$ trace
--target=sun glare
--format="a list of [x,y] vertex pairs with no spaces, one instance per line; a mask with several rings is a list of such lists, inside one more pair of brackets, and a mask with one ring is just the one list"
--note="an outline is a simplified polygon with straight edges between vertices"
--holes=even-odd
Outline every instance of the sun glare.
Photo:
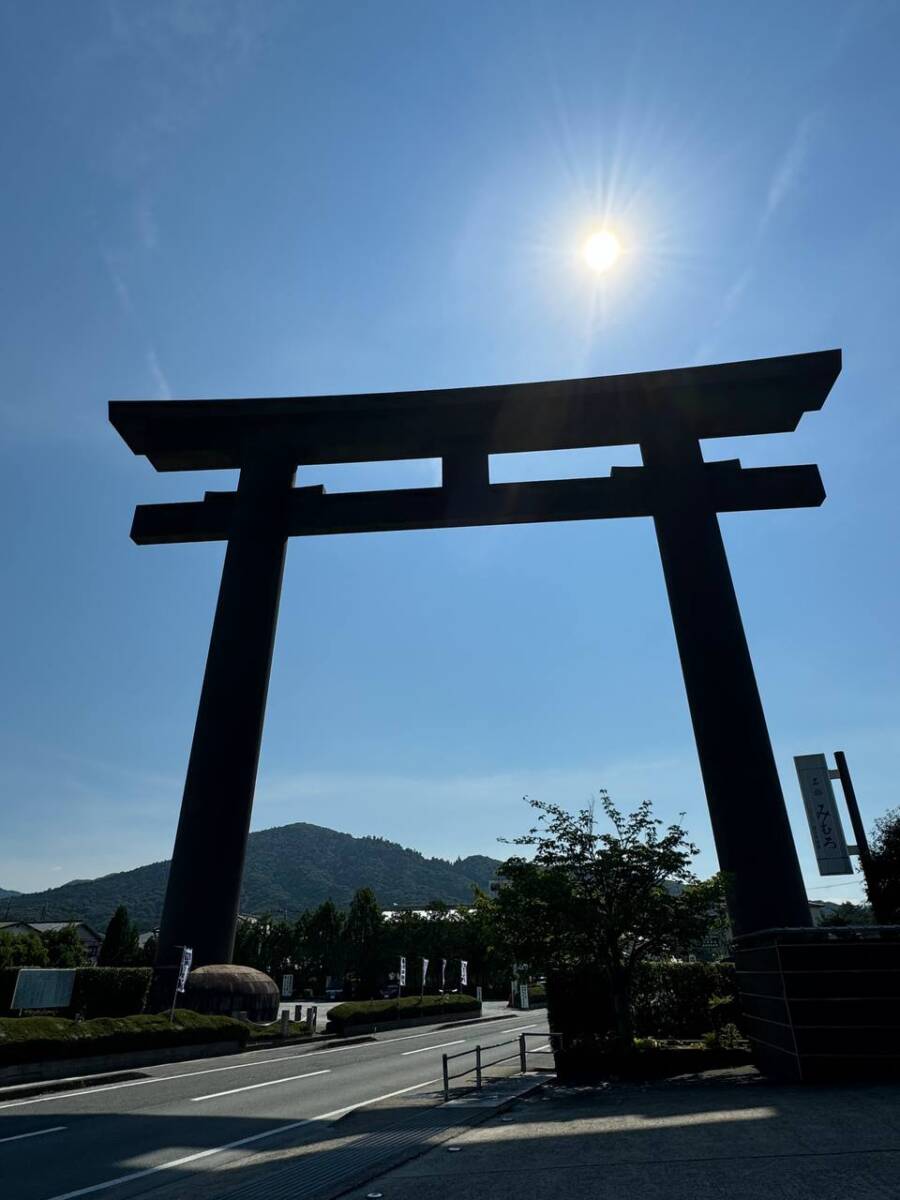
[[582,247],[582,257],[589,267],[597,273],[603,273],[609,270],[619,258],[622,251],[621,244],[615,234],[608,230],[602,229],[591,234]]

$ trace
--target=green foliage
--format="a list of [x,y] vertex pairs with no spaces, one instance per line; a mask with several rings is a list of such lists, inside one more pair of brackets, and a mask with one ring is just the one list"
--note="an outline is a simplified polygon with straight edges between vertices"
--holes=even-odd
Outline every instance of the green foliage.
[[[281,912],[287,908],[292,918],[299,911],[316,907],[330,896],[340,909],[349,905],[356,890],[368,886],[391,907],[421,907],[436,895],[449,904],[468,903],[475,885],[487,889],[498,863],[481,855],[455,861],[431,858],[381,838],[358,838],[311,824],[299,823],[249,834],[240,910],[250,913]],[[7,919],[34,919],[46,909],[46,919],[68,920],[73,914],[102,930],[118,906],[124,904],[142,932],[158,927],[170,863],[160,862],[88,881],[74,881],[52,890],[8,897],[3,903]]]
[[146,1015],[118,1018],[104,1018],[79,1022],[57,1017],[33,1017],[0,1019],[0,1066],[167,1047],[204,1044],[223,1041],[236,1041],[244,1045],[250,1033],[244,1024],[226,1017],[200,1015],[187,1010],[177,1010],[174,1025],[170,1023],[167,1015]]
[[866,873],[866,892],[877,922],[883,924],[900,923],[900,807],[888,811],[875,822],[874,832],[870,842],[870,859]]
[[120,904],[116,909],[108,924],[98,957],[98,965],[102,967],[129,967],[137,964],[139,957],[139,932],[136,925],[130,920],[127,908]]
[[0,968],[37,967],[48,967],[49,958],[45,944],[36,933],[13,933],[0,929]]
[[[556,988],[559,1004],[566,1006],[565,986],[582,986],[594,999],[595,1018],[582,1027],[585,1034],[604,1039],[614,1035],[622,1046],[630,1045],[634,1037],[633,998],[635,975],[642,961],[685,952],[706,933],[723,900],[720,880],[697,881],[690,868],[697,851],[679,824],[663,828],[647,801],[627,816],[618,811],[603,791],[600,804],[612,829],[599,832],[592,807],[573,815],[556,805],[532,800],[539,824],[513,843],[534,848],[534,859],[511,858],[499,869],[503,883],[496,900],[501,933],[515,959],[564,983]],[[588,1013],[582,1010],[578,1020],[588,1021]],[[551,1025],[556,1026],[551,998]]]
[[735,1020],[736,988],[733,964],[726,962],[712,963],[692,962],[648,961],[641,964],[635,975],[632,1003],[634,1025],[636,1034],[661,1038],[697,1038],[716,1028],[717,1017],[723,1006],[733,1006],[720,1018],[722,1022]]
[[349,960],[353,965],[352,993],[354,998],[369,999],[375,996],[379,981],[383,930],[384,922],[381,911],[374,894],[370,888],[362,888],[355,893],[348,912],[344,933]]
[[850,901],[845,901],[835,907],[834,911],[825,916],[818,924],[822,927],[842,927],[873,924],[873,918],[871,908],[867,905],[854,903]]
[[97,967],[79,969],[76,974],[72,1003],[72,1010],[87,1019],[106,1017],[123,1017],[143,1013],[153,974],[150,967]]
[[48,966],[52,968],[76,968],[88,965],[89,958],[74,924],[70,924],[59,930],[52,930],[44,932],[40,935],[46,948],[48,959]]
[[328,1030],[342,1032],[355,1026],[375,1024],[379,1026],[393,1022],[427,1017],[436,1019],[442,1016],[458,1016],[468,1012],[479,1013],[481,1008],[480,1002],[473,997],[462,994],[441,994],[443,995],[412,996],[399,999],[345,1002],[334,1007],[328,1012]]

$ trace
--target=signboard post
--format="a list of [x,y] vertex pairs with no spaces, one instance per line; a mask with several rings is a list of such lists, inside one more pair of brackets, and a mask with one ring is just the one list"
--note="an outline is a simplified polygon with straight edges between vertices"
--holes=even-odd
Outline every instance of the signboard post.
[[406,956],[400,956],[399,962],[398,985],[398,998],[402,996],[403,987],[406,985],[407,978],[406,973]]
[[833,875],[854,874],[831,782],[829,769],[824,754],[798,755],[794,759],[819,868],[820,875]]
[[460,989],[468,985],[468,964],[467,960],[460,960]]
[[283,974],[281,990],[282,998],[289,999],[292,997],[294,988],[294,974]]
[[193,952],[191,947],[182,946],[182,953],[170,1015],[170,1022],[174,1022],[174,1014],[178,993],[184,993],[191,966]]

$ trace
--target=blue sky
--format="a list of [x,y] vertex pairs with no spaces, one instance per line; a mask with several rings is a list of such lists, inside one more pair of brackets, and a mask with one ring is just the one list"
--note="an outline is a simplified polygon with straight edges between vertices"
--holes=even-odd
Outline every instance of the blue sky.
[[[856,882],[817,877],[791,756],[845,749],[867,821],[898,801],[898,424],[893,366],[900,279],[898,5],[875,0],[778,3],[381,3],[5,3],[0,6],[3,185],[0,452],[4,638],[0,730],[0,885],[28,891],[169,856],[222,560],[221,545],[136,548],[127,538],[134,503],[195,497],[233,483],[231,474],[160,476],[126,449],[105,421],[107,400],[347,392],[497,383],[661,368],[843,347],[845,369],[822,413],[805,417],[795,435],[705,444],[707,458],[739,456],[746,465],[818,462],[829,494],[823,509],[727,515],[722,524],[806,877],[817,898],[858,895]],[[496,838],[525,828],[524,793],[579,806],[604,786],[623,807],[649,796],[665,819],[684,811],[706,872],[716,866],[653,530],[648,520],[294,540],[290,545],[253,828],[305,819],[357,834],[378,833],[433,854],[498,853]],[[493,480],[591,474],[640,459],[631,448],[493,460]],[[439,481],[434,462],[301,470],[297,481],[347,488]],[[604,220],[619,232],[627,253],[605,277],[592,276],[577,255],[586,233]]]

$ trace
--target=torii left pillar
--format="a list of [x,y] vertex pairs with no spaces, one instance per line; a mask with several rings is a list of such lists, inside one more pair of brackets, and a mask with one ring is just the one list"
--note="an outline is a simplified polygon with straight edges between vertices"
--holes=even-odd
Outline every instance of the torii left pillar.
[[286,551],[288,503],[297,466],[263,450],[242,465],[226,552],[161,923],[156,967],[170,968],[179,964],[182,945],[192,946],[194,966],[232,962],[242,878],[262,734]]

